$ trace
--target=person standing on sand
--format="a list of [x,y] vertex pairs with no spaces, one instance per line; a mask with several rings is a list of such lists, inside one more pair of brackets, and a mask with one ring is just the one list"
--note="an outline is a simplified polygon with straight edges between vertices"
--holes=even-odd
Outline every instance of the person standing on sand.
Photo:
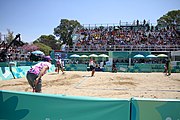
[[47,69],[48,71],[51,67],[51,60],[52,60],[50,56],[46,56],[45,58],[44,56],[44,61],[42,62],[40,62],[33,66],[27,73],[26,77],[30,85],[33,89],[33,92],[41,92],[42,82],[41,84],[42,80],[41,78],[45,73],[46,75]]
[[90,70],[93,71],[91,73],[91,77],[93,77],[94,76],[96,63],[95,62],[92,58],[92,56],[89,61]]
[[56,62],[56,64],[57,68],[56,68],[59,75],[59,71],[61,70],[63,75],[64,73],[64,71],[61,58],[59,55],[58,58]]
[[164,67],[166,69],[164,71],[165,75],[170,76],[171,74],[171,64],[170,59],[167,59]]
[[113,73],[117,73],[117,69],[115,63],[113,63],[112,66],[112,71]]
[[168,62],[167,69],[168,75],[166,76],[170,76],[171,74],[171,62],[170,57],[167,62]]
[[166,59],[166,62],[164,66],[164,72],[166,76],[168,73],[168,63]]

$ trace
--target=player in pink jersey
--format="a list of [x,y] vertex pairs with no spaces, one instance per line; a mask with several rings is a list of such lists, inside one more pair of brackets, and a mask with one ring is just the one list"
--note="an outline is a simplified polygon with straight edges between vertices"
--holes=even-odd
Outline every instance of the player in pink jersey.
[[44,56],[44,61],[42,62],[40,62],[33,66],[27,73],[26,77],[30,85],[33,89],[33,92],[41,92],[42,82],[41,76],[42,77],[45,73],[46,75],[47,70],[50,69],[51,65],[51,60],[52,60],[50,56],[46,56],[45,58]]

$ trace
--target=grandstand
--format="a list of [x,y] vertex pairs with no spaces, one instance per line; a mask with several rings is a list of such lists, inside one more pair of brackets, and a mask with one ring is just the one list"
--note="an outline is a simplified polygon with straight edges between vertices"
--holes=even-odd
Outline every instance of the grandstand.
[[[156,55],[160,54],[164,54],[168,56],[172,61],[172,66],[179,66],[180,56],[180,37],[179,26],[174,27],[164,26],[156,26],[148,21],[135,21],[131,23],[125,22],[114,23],[106,24],[85,24],[80,28],[75,28],[72,35],[73,46],[65,45],[64,44],[62,50],[55,50],[55,53],[51,54],[58,55],[60,54],[64,56],[63,59],[68,59],[70,55],[75,53],[81,55],[85,54],[87,55],[95,53],[98,54],[105,54],[109,55],[109,60],[111,65],[114,61],[115,62],[120,65],[126,65],[126,69],[129,69],[129,66],[134,66],[136,62],[133,58],[136,54],[141,54],[145,56],[152,54]],[[23,58],[17,55],[26,55],[26,53],[22,53],[23,49],[19,48],[17,49],[12,47],[7,51],[13,56],[9,56],[9,60],[23,60],[29,58]],[[5,35],[1,35],[1,49],[5,48],[3,39],[5,39]],[[153,61],[157,64],[164,64],[166,62],[161,59]],[[149,60],[143,61],[141,59],[141,63],[149,63]],[[162,65],[161,65],[161,72],[163,69]],[[110,67],[105,70],[109,71]],[[79,65],[82,62],[79,60]],[[141,69],[137,71],[142,71]]]
[[[126,78],[124,73],[108,73],[98,72],[101,74],[96,73],[97,77],[88,77],[87,72],[81,73],[80,71],[87,71],[88,64],[82,60],[77,63],[65,63],[66,74],[61,75],[53,73],[47,75],[42,86],[45,91],[52,92],[59,95],[52,95],[45,92],[43,94],[39,93],[37,94],[29,92],[27,82],[24,82],[26,74],[33,64],[27,61],[23,62],[18,62],[13,66],[9,66],[7,61],[4,67],[4,63],[0,64],[1,67],[0,72],[0,80],[4,80],[15,79],[10,83],[2,81],[1,89],[8,89],[23,90],[23,92],[8,91],[2,90],[0,92],[2,107],[0,107],[0,111],[4,111],[0,115],[6,118],[10,118],[14,119],[15,117],[27,119],[35,119],[40,118],[48,120],[53,119],[57,119],[82,120],[86,119],[90,120],[95,119],[101,119],[105,120],[114,119],[133,120],[138,119],[149,120],[153,119],[164,120],[179,119],[179,114],[178,112],[180,107],[178,86],[179,78],[177,74],[169,77],[164,77],[163,74],[156,74],[154,79],[148,79],[155,74],[154,73],[142,74],[133,74],[136,76],[141,76],[137,79],[131,79],[132,74],[128,74]],[[146,25],[136,25],[130,26],[127,23],[126,26],[109,26],[103,27],[103,26],[77,29],[74,33],[75,38],[73,47],[65,46],[65,49],[61,50],[56,50],[51,52],[51,57],[55,58],[60,55],[65,61],[71,54],[88,55],[93,53],[98,54],[104,53],[109,55],[108,61],[115,62],[119,72],[164,72],[164,59],[154,59],[152,61],[141,59],[139,62],[132,58],[139,53],[145,56],[152,54],[157,55],[162,53],[168,56],[172,60],[173,66],[172,72],[180,72],[180,48],[179,33],[173,28],[151,29]],[[133,96],[128,99],[115,99],[93,98],[98,92],[101,97],[104,95],[118,95],[121,97],[125,95]],[[112,71],[111,64],[105,64],[103,70],[104,71]],[[171,94],[175,99],[154,99],[160,94],[167,98],[171,98]],[[10,47],[9,52],[14,52],[18,54],[20,51]],[[47,72],[53,72],[56,70],[54,64],[51,69]],[[91,93],[89,97],[82,97],[86,93]],[[37,112],[41,110],[37,108],[43,108],[38,116]],[[13,108],[15,112],[19,112],[17,115],[12,112]],[[69,96],[76,92],[79,92],[74,96]],[[67,71],[78,71],[77,73],[69,72]],[[137,93],[139,98],[134,97]],[[147,84],[146,86],[142,86],[142,84]],[[147,97],[153,97],[153,100]],[[25,100],[28,104],[24,104]],[[77,97],[78,94],[82,96]],[[37,107],[37,102],[38,104],[40,107]]]
[[180,50],[180,35],[176,27],[155,27],[151,24],[149,22],[137,23],[120,22],[118,26],[118,24],[110,24],[105,25],[105,24],[85,25],[81,28],[76,31],[73,38],[74,43],[73,47],[66,46],[66,51],[75,52],[85,52],[89,51],[93,52],[106,51],[176,51]]
[[[160,26],[156,26],[148,21],[138,22],[129,23],[120,21],[118,24],[86,24],[81,28],[77,29],[72,36],[74,45],[71,47],[67,45],[64,46],[63,51],[68,56],[74,53],[80,54],[90,54],[95,53],[99,54],[104,53],[110,56],[109,60],[111,63],[117,61],[117,64],[125,65],[129,66],[135,65],[134,63],[133,56],[137,54],[141,54],[145,56],[152,54],[156,55],[160,54],[164,54],[168,56],[172,61],[173,66],[177,66],[180,59],[180,36],[178,27]],[[162,64],[166,63],[164,59],[159,59],[154,63],[158,64]],[[149,61],[144,61],[140,63],[149,63]],[[163,64],[161,66],[161,71],[163,71]]]

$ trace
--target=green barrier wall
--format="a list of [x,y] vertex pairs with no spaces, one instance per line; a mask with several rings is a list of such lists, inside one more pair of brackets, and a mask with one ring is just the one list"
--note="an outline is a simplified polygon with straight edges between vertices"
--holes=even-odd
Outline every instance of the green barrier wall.
[[127,72],[128,71],[128,67],[129,66],[125,65],[116,64],[116,66],[118,70],[118,72]]
[[9,63],[7,62],[0,62],[0,67],[8,67],[9,65]]
[[10,71],[9,67],[0,67],[0,80],[7,80],[14,79],[14,78],[11,72]]
[[15,77],[16,78],[21,78],[26,77],[27,71],[32,67],[28,66],[23,66],[19,67],[12,67],[11,70],[12,68],[12,73]]
[[9,120],[63,120],[130,120],[130,103],[129,99],[103,99],[99,98],[83,97],[77,97],[58,95],[47,95],[39,93],[32,93],[18,92],[4,91],[0,91],[0,119]]
[[[134,66],[123,65],[121,64],[116,64],[117,70],[118,68],[118,72],[163,72],[164,70],[164,64],[147,64],[141,63],[138,63],[134,64]],[[105,71],[107,72],[111,72],[112,70],[112,66],[105,65]],[[176,66],[177,67],[173,67],[172,71],[174,72],[178,72],[180,71],[180,67]]]
[[180,120],[180,100],[176,99],[148,99],[142,98],[122,99],[107,99],[91,97],[80,97],[72,96],[43,94],[39,93],[18,92],[6,91],[0,91],[0,119],[3,120],[61,120]]
[[131,103],[131,120],[180,120],[180,100],[175,99],[175,100],[168,100],[162,99],[164,100],[158,99],[148,99],[136,98],[132,98]]
[[85,64],[65,64],[65,70],[68,71],[87,71],[87,65]]
[[112,72],[112,66],[106,65],[104,65],[104,71],[107,72]]
[[[118,72],[163,72],[164,70],[164,64],[135,64],[134,66],[130,66],[118,64],[116,66],[118,70]],[[10,67],[0,67],[0,80],[8,80],[16,78],[20,78],[25,77],[27,72],[31,67],[32,66],[18,66],[14,67],[11,67],[11,69],[10,71]],[[66,64],[65,66],[65,70],[68,71],[87,71],[87,65],[85,64]],[[171,72],[174,73],[180,73],[180,66],[173,66]],[[108,72],[112,72],[112,66],[105,65],[103,71]],[[50,72],[55,72],[55,67],[53,64],[52,67],[47,71]]]
[[[26,77],[27,71],[32,67],[30,66],[19,66],[17,67],[0,67],[0,80],[8,80],[13,79]],[[54,72],[55,71],[55,67],[53,64],[52,67],[47,71],[50,72]]]
[[172,67],[172,73],[180,73],[180,65]]
[[164,65],[166,64],[151,64],[152,68],[152,72],[163,72],[164,70]]
[[152,69],[151,64],[146,64],[142,63],[140,64],[136,64],[135,63],[134,68],[140,70],[137,72],[152,72]]
[[56,70],[54,63],[48,71],[49,72],[55,72],[55,68]]

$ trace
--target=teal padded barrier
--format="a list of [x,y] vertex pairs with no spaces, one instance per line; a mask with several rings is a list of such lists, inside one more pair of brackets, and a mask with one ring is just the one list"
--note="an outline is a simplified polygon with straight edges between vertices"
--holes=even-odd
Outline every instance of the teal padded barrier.
[[134,72],[134,67],[132,66],[128,66],[128,72]]
[[20,78],[25,77],[26,73],[27,72],[23,70],[22,67],[23,66],[19,67],[11,67],[12,72],[15,78]]
[[152,72],[163,72],[164,70],[164,64],[151,64],[152,68]]
[[26,77],[27,71],[32,67],[28,66],[19,66],[21,67],[16,67],[17,72],[20,74],[20,78]]
[[176,99],[154,99],[132,98],[131,103],[131,120],[180,120],[180,100]]
[[[12,73],[14,74],[15,78],[21,78],[26,77],[27,71],[32,67],[30,66],[21,66],[17,67],[12,67]],[[48,72],[54,72],[55,71],[55,67],[53,64],[50,69],[49,68]]]
[[104,65],[104,71],[107,72],[112,72],[112,66],[106,65]]
[[67,96],[61,95],[50,95],[38,93],[17,92],[7,91],[0,91],[0,119],[9,120],[63,120],[130,120],[130,100],[128,99],[105,99],[101,98],[85,97]]
[[8,62],[0,62],[0,67],[8,67],[9,66]]
[[14,79],[14,78],[11,72],[10,71],[9,67],[0,67],[0,80],[7,80]]
[[27,62],[25,61],[18,61],[17,64],[17,66],[26,66],[27,64]]
[[180,73],[180,66],[176,66],[172,67],[172,68],[171,72],[174,73]]
[[31,67],[32,66],[20,66],[22,67],[18,67],[16,68],[21,68],[24,72],[24,76],[26,76],[27,72]]
[[127,72],[128,70],[128,66],[126,65],[119,65],[117,64],[116,66],[118,70],[118,72]]
[[[120,64],[116,64],[116,69],[117,67],[118,72],[128,72],[129,69],[127,65]],[[104,71],[107,72],[112,72],[112,66],[110,65],[104,65]]]
[[87,71],[87,65],[85,64],[65,64],[65,70],[68,71]]
[[128,72],[132,72],[136,73],[140,72],[140,69],[136,66],[128,66]]
[[139,69],[139,72],[152,72],[152,69],[151,64],[138,63],[134,65],[135,70],[136,69]]
[[[8,80],[13,79],[26,77],[27,71],[32,67],[30,66],[20,66],[16,67],[14,66],[12,67],[0,67],[0,80]],[[55,67],[53,64],[52,67],[47,71],[50,72],[54,72],[55,71]]]
[[55,66],[54,63],[48,71],[49,72],[55,72]]

